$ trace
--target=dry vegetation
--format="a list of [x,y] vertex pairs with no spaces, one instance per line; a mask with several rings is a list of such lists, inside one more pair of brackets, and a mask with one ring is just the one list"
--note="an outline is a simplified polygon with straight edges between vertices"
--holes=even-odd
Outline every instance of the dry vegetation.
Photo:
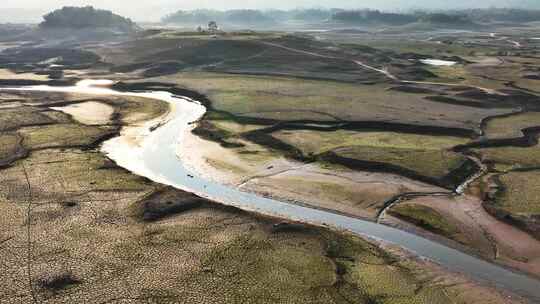
[[394,208],[389,211],[390,214],[399,218],[413,223],[422,228],[437,234],[442,235],[450,239],[458,240],[463,238],[462,233],[456,225],[450,222],[441,214],[435,210],[426,206],[410,204],[403,204]]
[[[436,271],[430,264],[405,258],[357,237],[310,226],[289,224],[215,204],[188,193],[162,187],[122,170],[94,149],[100,141],[117,133],[121,125],[138,124],[168,112],[166,104],[142,98],[27,92],[0,96],[0,302],[98,303],[357,303],[361,304],[512,303],[496,292]],[[423,41],[397,39],[394,34],[343,36],[331,32],[319,34],[335,44],[280,34],[232,34],[216,38],[168,31],[129,42],[87,48],[97,52],[115,75],[130,83],[159,82],[205,94],[210,110],[198,127],[199,135],[220,144],[203,142],[200,155],[209,167],[234,176],[236,184],[265,195],[303,203],[310,196],[313,206],[373,219],[390,198],[403,193],[446,191],[433,185],[467,163],[465,155],[450,150],[469,141],[483,126],[487,139],[522,137],[522,129],[538,126],[538,112],[499,116],[536,106],[540,61],[528,47],[521,58],[508,41],[484,37],[437,37]],[[478,251],[482,255],[537,275],[538,244],[527,241],[530,235],[511,226],[503,227],[470,196],[452,198],[424,197],[391,208],[390,215]],[[495,163],[501,189],[484,207],[493,215],[539,237],[539,146],[474,149],[484,161]],[[390,84],[383,74],[358,67],[351,59],[364,61],[378,68],[384,68],[401,78],[448,82],[456,86],[443,87],[431,84]],[[459,56],[466,60],[452,67],[429,67],[417,62],[418,51],[432,58]],[[47,81],[49,76],[23,72],[32,67],[24,67],[21,74],[0,68],[0,79]],[[457,86],[467,85],[499,90],[518,90],[529,95],[488,94],[484,89]],[[322,155],[331,155],[354,163],[368,162],[370,166],[343,168],[342,164]],[[273,46],[269,42],[323,54],[317,56]],[[365,129],[359,127],[339,130],[341,123],[364,123]],[[38,50],[48,58],[64,49]],[[88,108],[101,113],[91,119],[83,117]],[[265,129],[280,123],[297,124],[290,128]],[[380,163],[392,173],[372,173]],[[460,175],[443,186],[454,186],[465,178]],[[85,71],[73,70],[63,75],[82,75]],[[415,177],[430,177],[426,183],[415,181]],[[335,131],[312,131],[330,127]],[[449,137],[450,129],[460,133]]]
[[24,138],[24,146],[30,149],[38,149],[60,147],[72,147],[77,146],[86,147],[91,146],[103,139],[115,133],[114,128],[100,127],[88,127],[75,124],[56,124],[56,125],[33,127],[28,127],[17,130]]
[[300,80],[292,78],[217,74],[213,73],[182,73],[173,76],[149,79],[166,82],[173,82],[179,86],[188,88],[207,95],[212,102],[213,109],[226,112],[244,118],[270,119],[280,121],[304,120],[329,122],[344,121],[366,121],[404,123],[416,125],[451,127],[477,130],[480,122],[485,117],[509,112],[508,110],[494,109],[481,109],[435,102],[423,99],[428,95],[416,94],[409,94],[406,99],[402,93],[394,91],[383,85],[362,85],[323,81]]
[[501,175],[496,178],[501,188],[495,197],[490,201],[486,203],[486,207],[494,216],[511,223],[530,233],[536,238],[540,238],[540,171],[535,170],[521,172],[517,171],[509,172]]
[[479,149],[475,150],[482,155],[485,160],[495,163],[495,168],[499,170],[504,171],[511,169],[519,169],[540,168],[540,147],[536,145],[531,147],[515,147],[511,146]]
[[485,132],[487,137],[491,139],[504,138],[518,138],[524,136],[522,130],[527,128],[540,126],[540,112],[528,112],[519,114],[498,118],[492,119],[488,121],[485,127]]
[[[61,115],[51,115],[48,127],[32,128],[32,117],[41,119],[43,115],[38,108],[20,107],[12,110],[30,114],[15,132],[22,134],[30,154],[0,172],[0,256],[0,295],[4,303],[39,302],[57,303],[74,302],[112,303],[131,302],[176,303],[363,303],[451,303],[503,303],[502,297],[481,288],[474,293],[462,286],[475,286],[465,281],[424,268],[428,264],[403,259],[359,238],[323,229],[295,224],[286,224],[212,203],[183,192],[161,187],[117,167],[98,152],[73,147],[85,144],[100,127],[54,122],[54,118],[67,119]],[[160,113],[155,107],[115,99],[109,101],[126,120],[137,121],[143,117],[154,117]],[[18,142],[7,132],[1,139],[9,147]],[[73,136],[60,136],[64,131]],[[10,149],[1,152],[9,155]]]
[[18,158],[23,156],[25,152],[21,144],[22,140],[21,136],[15,133],[4,133],[0,135],[0,167],[7,165]]

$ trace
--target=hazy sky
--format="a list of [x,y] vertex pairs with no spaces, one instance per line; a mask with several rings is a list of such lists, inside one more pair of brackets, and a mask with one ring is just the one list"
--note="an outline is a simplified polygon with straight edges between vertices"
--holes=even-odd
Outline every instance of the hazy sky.
[[208,8],[222,9],[241,8],[279,8],[286,9],[302,7],[376,8],[392,10],[416,8],[461,8],[470,6],[481,7],[497,6],[502,7],[529,7],[540,8],[540,0],[479,0],[475,1],[467,0],[345,0],[219,0],[133,0],[129,1],[125,0],[0,0],[0,21],[38,20],[40,15],[49,10],[67,5],[75,6],[90,5],[101,8],[109,9],[137,20],[146,21],[157,20],[163,15],[179,9]]

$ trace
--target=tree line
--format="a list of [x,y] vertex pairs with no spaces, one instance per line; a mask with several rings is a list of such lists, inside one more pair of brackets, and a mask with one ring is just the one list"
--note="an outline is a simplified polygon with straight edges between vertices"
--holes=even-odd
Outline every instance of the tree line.
[[351,10],[337,9],[310,9],[280,10],[231,10],[225,11],[202,9],[187,11],[181,10],[162,18],[162,23],[195,24],[205,24],[212,20],[220,23],[253,25],[264,24],[277,24],[291,21],[316,22],[328,22],[352,24],[380,24],[399,25],[419,22],[449,24],[471,24],[475,22],[525,22],[540,21],[540,10],[509,9],[499,8],[491,8],[489,9],[475,9],[431,12],[417,11],[404,13],[390,12],[368,9]]

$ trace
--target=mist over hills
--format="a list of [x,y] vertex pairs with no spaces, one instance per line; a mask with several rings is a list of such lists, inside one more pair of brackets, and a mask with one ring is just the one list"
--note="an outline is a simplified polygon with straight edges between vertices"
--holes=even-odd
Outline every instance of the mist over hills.
[[225,26],[251,26],[256,28],[262,26],[275,26],[293,22],[308,24],[374,26],[381,25],[404,25],[416,23],[427,24],[435,26],[458,27],[475,27],[485,24],[504,22],[522,23],[540,21],[540,10],[534,10],[498,8],[483,9],[441,10],[434,11],[422,10],[407,12],[393,12],[369,9],[348,10],[342,9],[305,9],[283,10],[231,10],[225,11],[201,9],[189,11],[181,10],[163,17],[162,22],[168,24],[175,24],[191,26],[196,25],[204,25],[211,21],[215,21]]
[[[487,24],[504,22],[521,23],[540,21],[540,10],[509,8],[466,9],[444,10],[419,10],[399,12],[371,9],[343,9],[339,8],[327,9],[319,8],[317,9],[303,9],[281,10],[277,9],[265,10],[246,9],[218,10],[202,9],[190,10],[180,10],[162,17],[161,22],[165,24],[172,24],[190,26],[204,26],[211,21],[215,21],[226,28],[235,27],[258,29],[268,29],[293,24],[299,25],[358,26],[392,26],[407,25],[417,23],[438,26],[456,28],[476,27]],[[64,7],[45,14],[40,24],[41,28],[87,29],[106,28],[123,32],[137,31],[138,27],[131,19],[103,9],[97,9],[91,6],[84,7]]]
[[441,0],[418,0],[414,1],[396,0],[366,0],[362,1],[354,0],[318,0],[297,0],[293,1],[281,0],[255,1],[242,0],[216,1],[184,0],[186,1],[168,0],[142,1],[133,2],[126,5],[126,1],[84,0],[73,0],[69,1],[59,0],[5,0],[0,2],[0,22],[40,22],[42,14],[66,5],[73,6],[86,6],[90,5],[104,9],[111,10],[116,13],[130,18],[136,21],[159,21],[163,16],[179,10],[209,9],[219,10],[253,9],[268,10],[272,9],[285,10],[293,10],[299,8],[331,8],[336,7],[346,9],[357,9],[368,8],[396,12],[400,12],[421,9],[431,10],[436,9],[456,9],[497,7],[502,8],[515,8],[540,9],[540,1],[534,0],[489,0],[479,1],[457,0],[453,1]]

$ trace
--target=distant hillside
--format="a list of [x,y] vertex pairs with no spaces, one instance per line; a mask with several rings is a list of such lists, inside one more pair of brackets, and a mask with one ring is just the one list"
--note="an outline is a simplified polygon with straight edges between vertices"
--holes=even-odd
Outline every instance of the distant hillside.
[[430,13],[425,12],[409,13],[391,13],[374,10],[364,9],[366,10],[352,10],[336,12],[332,17],[332,21],[339,23],[358,25],[393,25],[395,26],[421,23],[422,24],[427,24],[431,26],[460,27],[469,27],[478,26],[472,20],[471,18],[461,11]]
[[471,26],[476,24],[470,18],[461,12],[455,13],[420,13],[416,16],[419,22],[427,23],[435,25],[456,26],[461,26],[459,27],[467,26]]
[[225,22],[233,24],[247,24],[245,25],[254,24],[260,24],[258,25],[267,24],[272,24],[276,23],[274,19],[266,15],[262,12],[257,10],[230,10],[225,13]]
[[84,7],[64,7],[47,14],[43,17],[44,21],[40,25],[41,28],[48,29],[54,28],[69,29],[94,29],[105,28],[125,32],[134,32],[138,27],[134,22],[127,18],[115,14],[110,11],[98,9],[96,9],[90,6]]
[[473,20],[477,20],[480,22],[515,22],[519,23],[528,22],[540,21],[540,10],[511,9],[505,8],[493,8],[489,9],[476,9],[466,10],[462,12]]
[[406,14],[392,13],[388,13],[382,12],[378,10],[374,10],[364,9],[366,10],[361,10],[343,11],[335,13],[332,17],[332,20],[338,22],[352,24],[382,24],[399,25],[411,23],[417,21],[416,17],[412,15]]
[[162,19],[162,23],[179,24],[204,25],[211,21],[215,21],[221,24],[242,25],[269,25],[277,23],[270,15],[258,10],[251,10],[247,9],[243,10],[230,10],[226,11],[208,10],[200,9],[202,10],[184,11],[181,10],[167,16]]
[[194,24],[203,25],[211,21],[218,21],[222,20],[224,16],[224,12],[214,10],[198,9],[199,10],[188,11],[180,10],[176,12],[166,16],[162,20],[163,23],[178,24]]
[[224,25],[260,26],[284,24],[291,21],[309,24],[318,24],[333,23],[350,25],[369,26],[379,25],[398,26],[411,24],[425,26],[466,28],[479,26],[483,23],[500,22],[507,22],[522,23],[534,21],[540,21],[540,10],[511,9],[501,8],[446,10],[436,11],[421,11],[405,13],[387,12],[379,10],[367,9],[348,10],[340,9],[305,9],[283,10],[230,10],[226,11],[208,10],[178,11],[163,18],[162,22],[171,24],[204,25],[212,20]]

